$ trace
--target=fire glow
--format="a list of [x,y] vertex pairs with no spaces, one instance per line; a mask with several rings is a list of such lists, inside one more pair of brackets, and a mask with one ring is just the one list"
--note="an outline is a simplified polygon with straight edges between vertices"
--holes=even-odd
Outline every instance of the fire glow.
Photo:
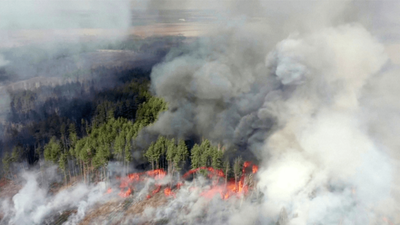
[[[241,177],[237,180],[231,179],[227,182],[225,174],[222,170],[209,167],[201,167],[187,171],[182,177],[183,180],[172,186],[165,187],[163,191],[166,197],[176,197],[176,196],[172,189],[178,190],[190,176],[198,173],[201,171],[207,174],[207,178],[212,179],[212,186],[207,190],[203,191],[200,195],[206,198],[212,198],[216,195],[220,195],[222,199],[226,200],[233,196],[242,197],[248,194],[249,190],[253,188],[246,179],[247,174],[253,174],[252,176],[258,172],[258,166],[246,160],[243,164]],[[119,196],[126,198],[132,195],[134,190],[134,185],[144,181],[149,178],[152,178],[157,181],[163,179],[168,174],[162,169],[153,170],[139,173],[132,173],[122,178],[116,178],[121,181],[119,186],[120,190]],[[147,196],[147,200],[161,191],[163,185],[156,184],[154,189]],[[106,193],[111,193],[113,189],[109,188]],[[195,187],[190,190],[196,189]],[[251,172],[249,173],[250,169],[251,167]]]

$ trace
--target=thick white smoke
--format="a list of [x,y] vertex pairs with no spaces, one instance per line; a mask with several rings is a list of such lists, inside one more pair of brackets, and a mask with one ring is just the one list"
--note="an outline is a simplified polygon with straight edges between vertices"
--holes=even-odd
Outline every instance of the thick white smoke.
[[277,216],[281,207],[289,208],[289,215],[298,217],[291,220],[291,224],[338,224],[341,220],[343,224],[367,224],[380,219],[376,212],[375,206],[391,197],[393,167],[381,144],[367,133],[358,100],[363,86],[383,66],[387,59],[381,45],[371,37],[365,29],[356,25],[348,25],[335,28],[328,28],[302,38],[290,38],[279,43],[277,48],[267,59],[267,63],[272,62],[277,76],[288,85],[294,83],[296,89],[290,98],[279,103],[284,105],[275,117],[281,118],[282,128],[268,138],[264,150],[270,158],[265,163],[265,169],[260,174],[260,186],[264,188],[266,196],[264,207],[270,216]]
[[[220,17],[224,24],[222,28],[182,49],[171,52],[164,62],[152,70],[152,88],[155,94],[165,99],[169,104],[169,108],[149,130],[166,135],[182,137],[194,135],[203,136],[220,143],[238,148],[243,154],[253,153],[261,160],[258,188],[264,195],[261,203],[233,200],[223,201],[217,198],[210,200],[199,198],[199,193],[189,191],[190,186],[184,187],[166,207],[146,210],[143,218],[136,218],[132,221],[168,218],[168,223],[241,224],[270,224],[274,223],[299,225],[308,224],[383,224],[385,217],[395,223],[400,223],[400,202],[399,180],[394,177],[399,170],[397,149],[400,145],[396,135],[400,126],[398,96],[399,71],[390,64],[383,45],[363,26],[358,22],[357,9],[351,7],[351,1],[314,1],[306,4],[302,1],[255,1],[251,4],[245,5],[239,1],[225,1],[217,6],[219,10],[228,9]],[[33,203],[14,204],[12,221],[26,222],[18,218],[27,218],[40,222],[53,202],[35,198],[31,200],[44,207],[33,208]],[[82,214],[91,202],[90,198],[79,205],[82,211],[70,219],[71,223],[82,218]],[[160,7],[155,1],[143,2],[144,7]],[[206,5],[189,1],[188,5]],[[30,189],[35,189],[36,184],[31,181]],[[172,1],[174,7],[179,5],[179,1]],[[257,12],[257,17],[252,17],[252,12]],[[160,6],[168,8],[168,3]]]
[[1,211],[4,216],[0,223],[1,224],[41,224],[46,223],[46,220],[53,221],[66,210],[77,210],[77,212],[69,217],[67,224],[77,224],[85,215],[86,211],[92,207],[96,203],[110,200],[113,195],[106,195],[106,186],[104,182],[89,186],[81,183],[75,185],[69,188],[66,188],[54,194],[50,193],[50,188],[46,186],[43,178],[47,181],[51,181],[52,177],[51,173],[55,173],[55,167],[47,171],[46,175],[34,172],[23,172],[22,176],[26,183],[18,193],[13,196],[11,200],[6,199],[2,199]]
[[[333,11],[321,20],[311,14],[291,24],[303,24],[298,31],[271,47],[268,36],[272,41],[283,33],[273,35],[267,31],[265,36],[260,36],[260,32],[245,28],[240,23],[236,26],[221,30],[215,35],[200,41],[185,51],[153,69],[152,76],[152,87],[156,94],[166,99],[170,105],[170,111],[164,113],[150,129],[165,135],[200,135],[228,145],[239,146],[241,151],[252,151],[262,162],[259,178],[259,188],[265,195],[257,217],[263,224],[277,220],[283,207],[288,217],[287,224],[369,224],[382,223],[384,216],[397,223],[399,214],[398,197],[398,181],[393,178],[397,169],[396,139],[392,134],[398,129],[389,124],[393,121],[397,125],[398,117],[395,113],[397,94],[397,71],[383,73],[385,66],[390,68],[384,46],[364,27],[358,23],[344,23],[347,19],[340,19],[340,11],[346,8],[346,2],[340,2],[340,7],[335,7]],[[317,4],[323,12],[329,11],[332,4]],[[385,118],[386,114],[390,115],[390,119]],[[387,91],[385,85],[391,87]]]

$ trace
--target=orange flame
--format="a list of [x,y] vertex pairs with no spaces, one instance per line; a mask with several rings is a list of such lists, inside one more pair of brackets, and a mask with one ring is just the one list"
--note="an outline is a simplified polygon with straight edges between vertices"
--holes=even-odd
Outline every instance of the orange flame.
[[194,169],[190,170],[183,175],[182,177],[185,179],[190,175],[197,172],[201,170],[206,170],[210,172],[208,175],[209,178],[211,178],[215,176],[222,177],[224,177],[225,176],[223,171],[218,169],[215,169],[211,167],[201,167]]
[[227,193],[225,193],[223,200],[224,198],[224,200],[229,198],[230,197],[228,191]]
[[252,163],[248,161],[245,161],[243,167],[245,168],[249,167]]
[[[201,167],[187,171],[182,177],[184,179],[190,175],[202,170],[208,171],[208,178],[216,178],[218,179],[213,179],[212,186],[210,189],[202,192],[201,195],[207,198],[211,198],[219,193],[222,199],[227,199],[233,196],[239,196],[247,194],[249,190],[249,186],[244,184],[244,180],[246,175],[246,168],[251,166],[253,175],[258,172],[258,166],[251,163],[253,162],[245,161],[243,165],[243,172],[240,178],[237,183],[231,179],[226,185],[220,185],[220,178],[225,178],[225,175],[223,171],[219,169],[215,169],[211,167]],[[167,175],[167,172],[162,169],[153,170],[139,173],[133,173],[129,174],[124,178],[117,177],[120,181],[120,186],[121,190],[119,194],[122,197],[127,197],[131,195],[133,190],[132,183],[142,181],[147,178],[142,178],[143,174],[148,177],[152,177],[157,180],[162,179]],[[161,185],[156,185],[156,188],[146,197],[149,199],[161,190]],[[168,197],[169,196],[175,196],[170,187],[164,188],[164,195]],[[176,189],[180,189],[184,182],[178,182],[176,185]],[[198,189],[195,187],[191,187],[190,190]],[[112,191],[111,188],[106,191],[109,193]]]
[[128,174],[128,177],[131,182],[135,181],[139,181],[140,179],[140,174],[136,173],[131,173],[133,174]]
[[155,178],[156,179],[162,179],[166,176],[166,172],[162,169],[158,169],[150,171],[149,172],[148,170],[147,175]]
[[164,189],[164,193],[166,197],[171,196],[176,197],[174,191],[173,193],[170,187],[168,187]]
[[252,168],[252,173],[254,174],[258,172],[258,166],[257,165],[253,165]]
[[130,196],[130,195],[132,192],[130,188],[125,192],[122,191],[118,194],[122,197],[126,197]]
[[[201,196],[203,196],[207,198],[213,198],[216,194],[220,194],[222,199],[226,200],[232,196],[236,196],[239,197],[248,193],[250,187],[249,186],[244,184],[244,180],[246,175],[246,169],[252,165],[252,171],[253,175],[254,174],[258,172],[258,167],[257,165],[253,165],[252,164],[252,162],[246,161],[243,165],[243,171],[242,175],[237,183],[233,180],[229,181],[225,186],[218,185],[218,180],[214,180],[212,183],[212,188],[201,193]],[[216,175],[219,177],[224,177],[223,172],[220,170],[215,170],[203,167],[196,169],[190,171],[183,176],[185,177],[201,169],[206,169],[211,172],[217,171],[215,172],[217,173],[213,173],[210,175]]]

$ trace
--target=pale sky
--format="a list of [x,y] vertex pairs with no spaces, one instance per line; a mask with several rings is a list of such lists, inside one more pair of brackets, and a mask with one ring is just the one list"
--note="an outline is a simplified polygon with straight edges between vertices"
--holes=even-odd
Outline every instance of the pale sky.
[[[130,29],[131,23],[131,10],[150,10],[154,11],[161,10],[215,10],[230,11],[237,16],[243,14],[249,17],[256,16],[265,16],[274,19],[278,22],[289,17],[303,16],[312,13],[318,15],[310,5],[324,1],[278,0],[206,0],[90,0],[1,0],[0,5],[0,40],[3,44],[12,43],[14,38],[22,38],[9,35],[10,30],[28,30],[32,29],[55,30],[64,36],[62,29],[84,29],[88,32],[96,33],[96,31],[90,31],[86,28],[99,29]],[[388,53],[394,61],[400,63],[400,1],[381,0],[367,1],[358,0],[351,3],[355,5],[348,13],[348,17],[355,17],[386,45]],[[320,14],[334,13],[336,7],[345,2],[352,2],[349,0],[330,0],[331,10],[322,12]],[[42,38],[43,36],[36,32],[31,38]],[[188,26],[179,29],[193,29]],[[48,31],[43,33],[48,37]]]

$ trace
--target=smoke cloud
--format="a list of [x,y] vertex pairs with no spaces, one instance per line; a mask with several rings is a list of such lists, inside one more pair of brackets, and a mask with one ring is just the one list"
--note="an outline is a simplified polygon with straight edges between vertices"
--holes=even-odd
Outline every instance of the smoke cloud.
[[[384,215],[396,223],[398,219],[398,182],[393,178],[398,168],[396,149],[397,142],[393,135],[396,131],[397,116],[393,114],[398,104],[394,102],[397,95],[396,77],[397,71],[384,72],[385,68],[393,68],[385,51],[385,46],[365,28],[371,26],[350,13],[355,11],[349,1],[331,2],[324,1],[306,6],[319,12],[306,11],[292,18],[282,20],[283,28],[278,29],[267,22],[263,24],[251,21],[245,12],[231,10],[230,24],[177,53],[171,53],[165,62],[152,69],[152,91],[168,102],[169,108],[149,130],[171,136],[202,136],[219,143],[237,148],[245,155],[250,151],[263,162],[259,177],[259,188],[265,195],[257,218],[264,224],[278,219],[284,208],[288,218],[287,224],[372,224],[381,222]],[[258,2],[281,10],[276,17],[267,14],[266,20],[292,14],[290,3]],[[236,19],[243,15],[246,20]]]
[[115,197],[117,193],[111,194],[106,194],[106,183],[100,182],[95,185],[88,185],[81,183],[75,183],[73,186],[59,190],[55,193],[52,192],[50,184],[56,181],[60,182],[61,180],[56,171],[56,167],[54,166],[41,172],[35,171],[27,172],[25,171],[20,174],[23,179],[24,185],[12,199],[2,199],[1,210],[3,217],[0,224],[47,224],[56,220],[61,214],[67,210],[77,210],[70,215],[66,224],[78,224],[84,217],[86,212],[96,203],[106,202]]
[[8,64],[8,61],[4,59],[4,56],[2,55],[0,55],[0,68]]
[[[236,149],[243,155],[254,154],[261,161],[258,188],[264,195],[260,203],[248,201],[222,201],[216,198],[209,201],[199,198],[199,193],[189,191],[190,186],[185,186],[177,194],[177,198],[160,209],[147,209],[143,218],[133,218],[133,222],[148,218],[169,218],[168,222],[172,224],[181,223],[221,224],[227,221],[231,224],[266,224],[273,223],[297,225],[310,224],[380,224],[385,217],[396,223],[400,223],[400,197],[399,180],[395,176],[399,169],[397,149],[400,145],[397,137],[399,121],[398,86],[398,68],[391,63],[385,51],[385,45],[376,37],[377,32],[356,6],[361,2],[345,1],[320,1],[316,2],[290,1],[255,1],[244,5],[243,1],[224,1],[208,6],[220,12],[217,16],[219,25],[217,29],[182,48],[172,50],[163,62],[153,68],[151,89],[154,93],[168,102],[169,110],[161,115],[158,121],[146,130],[159,134],[181,138],[195,136],[208,138],[214,142]],[[43,197],[34,180],[27,178],[29,188],[21,190],[20,194],[15,196],[12,221],[25,222],[22,217],[40,223],[54,202],[36,198],[22,205],[18,201],[25,192],[36,190],[38,197]],[[207,2],[191,1],[181,5],[179,1],[166,1],[159,4],[155,1],[135,2],[146,9],[206,7]],[[93,201],[90,196],[78,206],[84,211]],[[125,27],[126,14],[122,13],[121,19],[112,20]],[[33,28],[26,21],[14,20],[19,26]],[[87,188],[70,195],[87,196]],[[44,26],[53,26],[43,19],[37,23]],[[72,26],[80,26],[80,19],[73,20]],[[183,208],[191,209],[186,213],[176,213]],[[68,201],[60,204],[64,206],[76,204]],[[82,218],[82,212],[78,210],[77,221]],[[35,202],[43,207],[34,208]],[[85,9],[91,5],[80,4]],[[36,9],[26,15],[32,15]],[[374,6],[375,2],[367,5]]]

